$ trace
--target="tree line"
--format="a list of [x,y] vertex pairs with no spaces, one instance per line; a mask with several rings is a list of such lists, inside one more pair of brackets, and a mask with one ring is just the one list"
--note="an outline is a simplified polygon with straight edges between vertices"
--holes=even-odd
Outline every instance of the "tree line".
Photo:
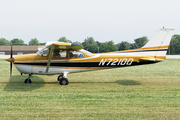
[[[23,40],[21,39],[16,38],[12,40],[10,40],[10,41],[4,38],[0,38],[0,45],[12,45],[10,44],[15,45],[26,45],[28,44],[25,44]],[[30,40],[28,45],[45,45],[47,43],[38,43],[40,42],[36,39],[38,38],[34,38]]]
[[[75,41],[77,42],[72,42],[72,41],[67,39],[66,37],[62,37],[57,40],[60,42],[76,43],[79,44],[83,46],[85,50],[87,50],[93,53],[100,53],[116,51],[126,50],[133,49],[141,48],[142,47],[149,41],[147,37],[145,36],[142,37],[136,39],[134,39],[134,43],[130,43],[126,41],[123,41],[117,44],[116,44],[111,40],[112,41],[101,42],[95,41],[93,37],[89,37],[85,38],[84,42],[80,43],[82,42]],[[170,55],[176,54],[180,54],[180,35],[173,35],[172,39],[171,40],[169,49],[167,54],[172,54]],[[0,38],[0,45],[26,45],[22,39],[15,38],[15,39],[9,41],[4,38]],[[38,43],[40,42],[36,39],[38,38],[34,38],[29,41],[28,45],[45,45],[45,43]]]

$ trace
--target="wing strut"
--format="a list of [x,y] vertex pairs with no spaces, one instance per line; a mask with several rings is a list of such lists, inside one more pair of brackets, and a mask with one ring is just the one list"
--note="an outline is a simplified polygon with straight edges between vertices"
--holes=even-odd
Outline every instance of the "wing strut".
[[55,47],[54,46],[53,44],[50,48],[51,49],[48,61],[46,71],[46,73],[48,73],[50,64],[51,62],[53,52]]

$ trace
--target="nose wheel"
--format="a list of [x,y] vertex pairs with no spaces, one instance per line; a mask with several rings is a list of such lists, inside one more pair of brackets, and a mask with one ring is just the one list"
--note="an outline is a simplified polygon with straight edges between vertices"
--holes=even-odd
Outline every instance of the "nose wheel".
[[31,79],[30,78],[26,78],[28,79],[25,79],[24,83],[32,83]]
[[28,75],[30,76],[26,79],[25,79],[24,83],[32,83],[31,78],[30,80],[31,74]]

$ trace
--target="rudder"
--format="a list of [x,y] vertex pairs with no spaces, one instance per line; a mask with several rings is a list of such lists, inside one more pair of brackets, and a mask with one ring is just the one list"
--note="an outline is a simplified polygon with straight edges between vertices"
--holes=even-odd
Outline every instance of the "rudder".
[[146,45],[142,47],[143,50],[147,50],[147,48],[150,52],[148,53],[150,54],[156,57],[156,56],[159,57],[157,56],[163,57],[161,56],[166,56],[167,51],[170,43],[171,38],[173,34],[174,28],[163,28],[159,30],[156,34]]

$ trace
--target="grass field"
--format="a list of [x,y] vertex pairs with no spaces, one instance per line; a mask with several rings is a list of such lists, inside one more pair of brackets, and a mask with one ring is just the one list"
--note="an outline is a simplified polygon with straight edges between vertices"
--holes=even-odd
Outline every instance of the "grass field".
[[180,59],[169,59],[163,62],[156,64],[132,67],[87,72],[70,74],[68,76],[70,84],[66,86],[60,86],[56,79],[57,79],[57,75],[51,76],[46,76],[34,75],[31,79],[33,84],[24,84],[24,79],[28,77],[25,75],[21,76],[17,70],[13,67],[13,76],[9,78],[9,63],[0,58],[0,119],[71,119],[174,119],[172,120],[180,119]]

